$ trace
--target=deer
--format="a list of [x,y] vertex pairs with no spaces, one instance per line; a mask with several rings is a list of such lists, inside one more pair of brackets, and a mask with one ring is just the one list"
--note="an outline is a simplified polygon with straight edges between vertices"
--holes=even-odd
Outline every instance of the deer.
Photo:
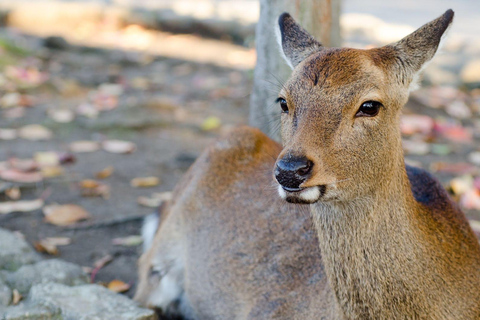
[[151,219],[146,251],[139,260],[139,281],[135,299],[143,305],[160,309],[164,316],[202,319],[480,319],[480,246],[465,216],[440,183],[426,170],[405,165],[399,123],[400,114],[423,68],[432,59],[453,19],[454,11],[448,10],[440,17],[424,25],[398,42],[374,49],[325,48],[286,12],[279,17],[279,43],[286,60],[293,70],[277,99],[281,116],[282,146],[276,143],[257,129],[246,127],[237,128],[208,147],[192,166],[174,190],[171,201],[162,206],[158,220]]

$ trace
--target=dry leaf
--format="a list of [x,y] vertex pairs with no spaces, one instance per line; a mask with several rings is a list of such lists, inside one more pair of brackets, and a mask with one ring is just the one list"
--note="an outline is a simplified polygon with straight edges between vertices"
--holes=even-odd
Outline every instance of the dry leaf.
[[128,291],[130,288],[132,286],[119,280],[112,280],[108,285],[107,287],[108,289],[117,293],[120,293]]
[[143,206],[155,208],[161,205],[163,202],[168,201],[172,198],[172,192],[164,192],[160,193],[153,193],[151,197],[147,197],[141,196],[137,198],[137,203]]
[[17,138],[17,131],[14,129],[0,129],[0,140],[12,140]]
[[85,116],[85,117],[93,119],[98,117],[99,113],[99,110],[93,105],[88,103],[84,103],[80,105],[79,105],[76,110],[77,114]]
[[472,189],[473,187],[473,180],[472,176],[468,175],[462,175],[464,176],[457,177],[451,180],[450,183],[450,187],[454,193],[454,194],[459,195],[463,194]]
[[13,188],[6,189],[5,192],[6,196],[11,199],[13,200],[17,200],[20,199],[21,195],[21,192],[19,188],[17,187],[11,187]]
[[152,177],[139,177],[132,179],[130,184],[131,184],[132,187],[150,187],[157,186],[160,182],[159,178],[157,177]]
[[109,254],[94,262],[94,267],[90,275],[90,282],[93,283],[94,283],[95,277],[99,270],[109,263],[113,260],[113,256]]
[[56,122],[61,123],[69,123],[73,121],[75,117],[75,116],[74,112],[68,109],[52,109],[47,112],[49,117]]
[[83,188],[88,189],[92,189],[98,187],[100,185],[99,182],[96,181],[91,179],[85,179],[80,182],[80,187]]
[[107,200],[110,196],[110,188],[108,185],[104,184],[99,184],[98,186],[91,188],[82,188],[81,194],[85,197],[102,197]]
[[435,172],[441,172],[457,174],[461,175],[466,174],[473,174],[477,173],[478,169],[477,167],[471,164],[467,163],[460,162],[456,163],[436,162],[435,162],[431,164],[430,169]]
[[41,208],[44,204],[44,201],[41,199],[37,199],[35,200],[30,200],[14,201],[0,202],[0,214],[6,214],[14,212],[27,212],[34,211]]
[[424,115],[404,115],[401,117],[400,126],[402,134],[410,135],[416,133],[428,134],[433,131],[434,125],[434,121],[431,117]]
[[102,143],[102,148],[106,151],[112,153],[122,154],[126,154],[134,152],[136,150],[136,146],[134,143],[126,141],[118,140],[107,140]]
[[58,153],[54,152],[36,152],[33,157],[35,161],[40,167],[49,166],[56,166],[61,163],[59,157]]
[[59,253],[57,246],[63,246],[71,244],[71,239],[67,237],[49,237],[34,243],[34,246],[37,251],[42,253],[46,253],[52,255],[58,255]]
[[469,220],[471,228],[477,233],[480,233],[480,221],[473,220]]
[[109,177],[113,174],[114,170],[114,168],[113,166],[109,166],[99,172],[95,173],[95,177],[98,179],[104,179]]
[[13,289],[12,296],[12,303],[13,305],[17,305],[22,299],[23,298],[22,296],[17,289]]
[[480,192],[477,190],[472,189],[463,194],[460,199],[460,204],[463,208],[468,209],[473,209],[480,210]]
[[73,224],[81,220],[89,219],[91,217],[90,213],[83,208],[77,205],[72,204],[68,204],[64,205],[52,204],[54,205],[45,206],[43,210],[45,216],[45,220],[50,223],[59,226],[65,226]]
[[52,138],[53,134],[50,130],[43,126],[36,124],[32,124],[23,127],[18,130],[18,134],[21,138],[34,141],[44,140],[48,140]]
[[211,131],[220,128],[221,124],[221,120],[217,117],[213,116],[209,116],[211,117],[206,118],[201,125],[201,129],[204,131]]
[[129,236],[121,238],[116,238],[112,239],[112,243],[113,245],[132,246],[136,246],[142,244],[143,240],[142,236],[138,235],[131,235],[133,236]]
[[84,153],[97,151],[100,149],[100,145],[98,142],[92,141],[87,141],[83,140],[85,141],[80,141],[72,142],[69,147],[70,151],[78,153]]
[[11,158],[8,162],[9,168],[18,170],[24,172],[28,172],[35,171],[38,169],[38,165],[36,161],[32,159],[31,159],[30,159]]
[[44,178],[52,178],[57,177],[64,174],[64,168],[63,168],[59,166],[52,166],[50,167],[42,167],[41,169],[41,173]]
[[4,180],[9,181],[24,183],[34,183],[39,182],[43,180],[43,177],[41,173],[37,172],[23,172],[18,170],[12,169],[8,170],[0,171],[0,178]]

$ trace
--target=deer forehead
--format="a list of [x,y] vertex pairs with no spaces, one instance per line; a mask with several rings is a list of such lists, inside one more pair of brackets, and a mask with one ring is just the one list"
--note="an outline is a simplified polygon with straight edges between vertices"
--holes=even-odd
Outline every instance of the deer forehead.
[[312,55],[297,66],[285,86],[283,94],[286,95],[295,108],[310,107],[324,107],[330,109],[334,108],[341,112],[350,107],[356,108],[358,103],[370,100],[378,100],[382,103],[391,96],[390,83],[387,75],[387,71],[381,64],[377,64],[368,50],[331,48],[321,51]]

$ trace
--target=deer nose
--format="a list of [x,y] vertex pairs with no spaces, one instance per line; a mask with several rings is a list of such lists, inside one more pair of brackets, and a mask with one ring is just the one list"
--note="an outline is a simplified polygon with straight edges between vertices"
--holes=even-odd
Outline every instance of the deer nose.
[[293,192],[301,190],[300,185],[308,179],[312,170],[313,166],[313,162],[305,157],[293,157],[289,156],[283,158],[277,162],[274,174],[277,181],[285,190]]

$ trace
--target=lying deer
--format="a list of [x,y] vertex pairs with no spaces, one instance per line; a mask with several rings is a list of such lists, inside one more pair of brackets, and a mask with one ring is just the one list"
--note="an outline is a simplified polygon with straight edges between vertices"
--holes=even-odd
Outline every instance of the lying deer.
[[[435,54],[442,36],[453,20],[453,11],[448,12],[396,43],[371,50],[325,48],[303,29],[287,13],[280,16],[281,46],[293,72],[278,98],[282,114],[283,149],[256,129],[239,128],[207,149],[191,168],[174,192],[173,200],[163,208],[157,232],[150,248],[140,259],[140,281],[135,298],[145,305],[161,308],[165,314],[179,314],[189,319],[480,319],[480,246],[465,217],[438,182],[424,170],[405,166],[398,118],[421,69]],[[273,171],[278,185],[278,195],[271,175]]]

